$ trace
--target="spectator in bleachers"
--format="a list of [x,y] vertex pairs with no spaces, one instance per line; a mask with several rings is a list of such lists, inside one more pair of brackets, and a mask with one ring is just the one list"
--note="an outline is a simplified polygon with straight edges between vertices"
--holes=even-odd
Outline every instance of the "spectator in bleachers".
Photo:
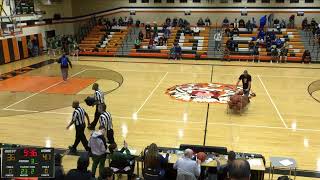
[[130,27],[133,23],[133,18],[130,16],[128,20],[128,25],[130,25]]
[[127,26],[128,24],[128,19],[125,15],[124,22],[123,26],[124,25]]
[[28,54],[32,57],[33,57],[33,45],[31,40],[28,40],[27,46],[28,50]]
[[138,37],[135,41],[135,49],[139,49],[141,46],[141,41]]
[[273,22],[274,26],[272,27],[277,28],[278,25],[280,25],[280,23],[279,19],[276,18],[276,20],[275,18]]
[[225,17],[222,23],[222,28],[226,28],[229,27],[229,21],[227,17]]
[[233,40],[231,42],[231,51],[234,51],[232,52],[238,51],[238,42]]
[[58,153],[56,154],[55,155],[55,178],[53,178],[51,179],[58,180],[64,180],[65,175],[64,170],[62,164],[62,155]]
[[171,60],[176,60],[175,46],[174,45],[171,49],[170,47],[168,60],[173,59]]
[[224,52],[224,60],[230,61],[230,51],[228,47],[226,46],[225,45]]
[[199,36],[200,32],[200,28],[199,27],[195,27],[193,31],[193,35],[195,36]]
[[201,27],[205,25],[205,24],[202,18],[200,18],[197,23],[197,26]]
[[219,30],[216,34],[215,32],[214,38],[215,42],[215,46],[214,48],[217,52],[217,50],[220,51],[221,42],[222,38],[222,35],[220,31]]
[[89,140],[88,146],[91,148],[91,154],[93,163],[92,166],[92,170],[93,176],[95,176],[97,167],[98,167],[99,164],[99,176],[101,176],[101,174],[104,168],[107,155],[106,150],[107,152],[107,142],[105,136],[106,130],[104,126],[100,126],[98,131],[94,131],[91,136]]
[[154,24],[153,31],[154,34],[158,34],[158,26],[155,22]]
[[172,25],[174,27],[176,27],[178,24],[178,20],[175,16],[175,18],[173,18]]
[[141,23],[139,19],[137,20],[136,21],[136,27],[140,27],[140,23]]
[[259,42],[257,42],[254,47],[253,50],[253,61],[254,63],[257,58],[258,62],[260,62],[259,57],[259,44],[260,46]]
[[291,15],[289,18],[289,22],[288,27],[290,28],[294,28],[295,20],[295,15]]
[[185,19],[184,18],[183,25],[185,27],[189,25],[191,24]]
[[265,15],[261,17],[260,20],[260,29],[263,29],[266,24],[267,20],[267,16]]
[[150,38],[148,45],[148,49],[154,49],[154,39],[152,38]]
[[143,41],[144,37],[144,35],[142,31],[140,31],[138,35],[139,40],[142,41]]
[[178,42],[175,46],[175,48],[176,60],[181,60],[182,53],[182,49],[180,45],[179,44]]
[[253,28],[256,28],[257,27],[256,22],[254,17],[252,17],[252,20]]
[[148,22],[145,26],[146,33],[146,37],[147,39],[151,38],[151,29],[152,29],[150,24]]
[[179,28],[180,27],[184,26],[184,22],[182,18],[179,18],[178,23]]
[[193,31],[192,31],[190,26],[188,26],[184,28],[184,27],[181,28],[182,32],[184,32],[186,34],[192,34],[195,32]]
[[308,22],[307,18],[304,18],[302,22],[302,29],[305,30],[306,30],[307,26],[308,26]]
[[234,27],[231,33],[231,36],[239,36],[239,32],[240,34],[238,27]]
[[223,165],[221,165],[221,163],[219,159],[216,159],[217,163],[217,169],[218,179],[219,179],[223,180],[228,179],[229,170],[232,163],[236,158],[236,153],[234,151],[230,151],[228,154],[227,164]]
[[252,52],[253,52],[253,51],[255,44],[253,40],[251,40],[248,45],[249,51]]
[[225,28],[225,33],[227,37],[230,37],[231,33],[231,32],[229,27]]
[[237,18],[235,18],[233,25],[234,28],[238,28],[239,27],[239,23]]
[[109,146],[110,155],[111,163],[110,161],[110,166],[116,173],[115,168],[121,171],[125,171],[131,174],[133,173],[135,164],[134,157],[133,155],[132,157],[130,150],[128,149],[128,145],[124,140],[124,145],[122,149],[119,151],[117,147],[117,144],[114,143]]
[[231,38],[229,39],[228,39],[226,43],[226,46],[231,52],[232,48],[231,50],[232,46],[232,38]]
[[243,159],[238,159],[240,160],[234,160],[229,167],[229,176],[230,180],[250,180],[251,174],[250,165],[248,161]]
[[268,21],[268,26],[269,28],[273,27],[274,18],[274,14],[272,13],[270,14],[269,15],[267,19]]
[[189,175],[191,176],[190,179],[196,179],[199,175],[200,177],[201,168],[200,163],[201,165],[201,161],[199,159],[196,161],[192,160],[193,156],[193,151],[190,149],[186,149],[184,153],[184,157],[177,160],[173,167],[175,169],[177,169],[177,179],[179,179],[179,176],[184,175]]
[[115,18],[115,16],[112,20],[112,26],[117,26],[117,22]]
[[248,20],[245,26],[248,31],[251,32],[253,31],[253,25],[250,20]]
[[158,47],[159,46],[164,46],[164,39],[162,35],[161,37],[159,37]]
[[165,169],[167,165],[169,156],[168,152],[164,158],[160,153],[159,155],[159,150],[156,144],[155,143],[151,143],[144,151],[144,158],[145,170],[149,172],[153,172],[154,175],[159,175],[162,177],[166,176],[165,175]]
[[280,24],[280,28],[286,28],[287,27],[286,23],[284,19],[282,19]]
[[167,17],[165,21],[165,24],[168,26],[172,25],[171,24],[171,18]]
[[123,26],[124,24],[123,18],[121,16],[118,20],[118,24],[119,26]]
[[260,29],[257,36],[257,39],[264,39],[265,37],[265,33],[263,29]]
[[311,54],[309,50],[305,50],[302,57],[302,63],[310,63],[311,61]]
[[271,51],[271,62],[274,62],[272,61],[277,62],[279,61],[279,52],[277,48],[275,47],[277,46],[272,46]]
[[84,153],[86,154],[81,154],[77,162],[77,169],[71,169],[66,175],[64,180],[94,180],[92,172],[91,172],[88,170],[87,169],[89,165],[89,157],[88,153]]
[[275,44],[277,48],[281,48],[282,46],[283,45],[281,40],[280,37],[276,39]]
[[269,34],[269,36],[271,40],[272,41],[276,40],[276,35],[273,29]]
[[239,22],[239,28],[245,28],[245,21],[242,19],[240,19]]
[[167,45],[167,41],[169,38],[170,34],[170,30],[167,28],[165,29],[164,30],[164,35],[163,33],[164,40],[164,44]]
[[154,34],[153,37],[155,46],[156,45],[159,43],[159,38],[158,34]]
[[311,26],[311,28],[316,28],[317,24],[317,23],[313,17],[310,24]]
[[114,176],[113,178],[114,175],[113,170],[109,167],[105,167],[101,173],[101,176],[97,179],[100,180],[114,180]]
[[205,26],[207,26],[207,27],[211,25],[211,21],[208,16],[205,20]]
[[287,57],[289,46],[289,44],[286,40],[281,48],[280,53],[280,62],[282,62],[286,63],[287,61]]

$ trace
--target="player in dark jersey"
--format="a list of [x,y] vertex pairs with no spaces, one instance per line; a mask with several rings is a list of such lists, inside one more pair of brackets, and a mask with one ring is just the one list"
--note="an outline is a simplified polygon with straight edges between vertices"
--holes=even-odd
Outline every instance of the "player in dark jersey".
[[246,70],[242,73],[244,74],[241,74],[236,84],[236,88],[240,82],[241,80],[242,82],[244,95],[249,96],[251,87],[251,82],[252,80],[251,75],[249,75],[247,70]]

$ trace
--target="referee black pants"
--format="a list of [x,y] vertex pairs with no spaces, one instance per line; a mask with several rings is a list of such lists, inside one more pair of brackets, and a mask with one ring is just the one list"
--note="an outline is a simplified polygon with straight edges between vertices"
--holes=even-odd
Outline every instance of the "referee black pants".
[[115,143],[114,137],[114,133],[113,129],[109,129],[111,130],[107,130],[107,135],[108,143],[111,144]]
[[80,140],[82,144],[86,150],[87,151],[91,150],[90,149],[88,146],[88,142],[84,133],[85,129],[85,126],[83,125],[78,125],[80,126],[76,126],[76,132],[75,141],[73,147],[73,148],[75,151],[77,147],[80,142]]
[[99,106],[101,105],[96,105],[96,111],[95,112],[94,119],[91,123],[90,126],[91,128],[95,128],[96,125],[98,121],[101,114],[99,111]]

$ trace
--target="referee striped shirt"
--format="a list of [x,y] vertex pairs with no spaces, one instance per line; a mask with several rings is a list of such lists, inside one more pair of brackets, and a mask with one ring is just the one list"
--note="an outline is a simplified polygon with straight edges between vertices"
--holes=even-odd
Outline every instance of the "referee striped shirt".
[[100,126],[103,126],[107,129],[105,130],[109,130],[113,129],[112,118],[110,113],[108,112],[104,112],[100,115],[99,120]]
[[96,92],[95,90],[94,97],[95,101],[99,104],[104,104],[104,94],[101,90],[97,90]]
[[72,120],[74,122],[75,126],[84,125],[85,125],[85,110],[83,108],[79,107],[77,109],[76,107],[73,113]]

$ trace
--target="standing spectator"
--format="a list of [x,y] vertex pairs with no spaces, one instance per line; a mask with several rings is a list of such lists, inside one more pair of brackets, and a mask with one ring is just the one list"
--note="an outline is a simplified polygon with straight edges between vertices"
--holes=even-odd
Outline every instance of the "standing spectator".
[[27,44],[29,57],[33,57],[33,44],[31,40],[30,41],[29,39]]
[[227,17],[225,17],[222,23],[222,28],[226,28],[229,27],[229,21]]
[[139,38],[138,37],[135,41],[135,49],[139,49],[141,46],[141,42]]
[[208,16],[205,20],[205,26],[207,26],[207,27],[211,25],[211,21]]
[[253,26],[250,20],[248,20],[245,26],[249,32],[252,32],[253,30]]
[[77,169],[71,169],[67,174],[64,180],[93,180],[96,178],[93,178],[93,174],[89,171],[87,169],[89,165],[89,156],[86,152],[85,154],[81,154],[77,162]]
[[286,23],[284,19],[282,19],[280,24],[280,28],[286,28],[286,26],[287,28]]
[[103,170],[105,165],[106,157],[107,153],[106,155],[107,145],[106,140],[104,136],[105,132],[105,128],[104,126],[100,126],[99,130],[93,132],[89,140],[88,146],[91,148],[92,158],[93,163],[92,166],[92,172],[95,177],[97,167],[99,164],[99,176],[101,176]]
[[239,27],[239,23],[237,19],[236,17],[233,25],[234,28],[238,28]]
[[37,38],[38,37],[34,37],[32,40],[32,44],[33,48],[32,49],[32,53],[33,57],[35,57],[39,55],[39,46]]
[[281,49],[280,56],[280,62],[282,62],[286,63],[287,61],[287,57],[289,45],[287,41],[285,41]]
[[170,34],[170,31],[167,27],[164,31],[164,36],[163,34],[164,39],[164,43],[167,47],[167,42],[169,38]]
[[215,44],[215,48],[214,48],[217,52],[217,50],[220,51],[221,41],[222,39],[222,35],[220,31],[218,31],[214,36]]
[[255,18],[253,16],[252,18],[252,22],[253,28],[256,28],[257,27]]
[[229,176],[230,180],[250,180],[251,174],[250,165],[248,161],[242,159],[240,160],[234,160],[231,164],[229,170]]
[[75,141],[73,145],[74,146],[69,146],[70,152],[75,153],[77,152],[77,147],[80,142],[80,140],[82,144],[86,150],[86,151],[90,151],[90,149],[88,146],[88,142],[84,133],[85,127],[85,116],[87,119],[89,125],[90,122],[89,117],[88,115],[83,108],[79,106],[79,101],[73,101],[72,106],[74,109],[71,122],[69,124],[66,129],[68,130],[70,127],[70,126],[74,124],[75,126],[76,132]]
[[273,27],[274,15],[272,12],[271,14],[269,14],[267,21],[268,19],[268,26],[269,28]]
[[306,30],[308,23],[308,22],[307,18],[304,18],[303,22],[302,20],[302,29],[305,30]]
[[154,143],[153,143],[145,149],[144,154],[145,154],[144,157],[145,170],[143,171],[152,172],[153,172],[153,175],[159,175],[162,177],[164,177],[165,173],[165,168],[168,162],[168,160],[169,154],[166,154],[166,158],[163,157],[159,152],[157,145]]
[[112,118],[110,113],[106,111],[106,105],[104,104],[100,106],[102,107],[98,109],[100,110],[100,112],[101,116],[100,114],[99,120],[100,126],[106,127],[105,128],[107,132],[107,136],[108,142],[110,144],[115,143],[114,138],[114,133],[113,129]]
[[72,64],[68,57],[67,57],[65,53],[64,53],[60,59],[59,57],[58,63],[60,63],[60,67],[63,80],[66,82],[68,78],[68,75],[69,65],[71,69],[72,68]]
[[295,15],[291,15],[289,18],[289,28],[294,28],[295,20]]
[[177,180],[180,176],[184,176],[185,175],[189,177],[192,177],[192,179],[197,179],[198,176],[200,176],[201,168],[200,166],[201,162],[199,159],[196,161],[192,160],[193,155],[193,151],[190,149],[186,149],[184,153],[184,157],[177,160],[173,167],[175,169],[177,169]]
[[182,53],[182,49],[179,44],[178,42],[175,47],[175,49],[176,59],[174,60],[181,60]]
[[101,112],[100,114],[101,109],[105,103],[104,99],[104,95],[103,90],[102,92],[99,88],[99,84],[98,83],[94,83],[92,87],[92,89],[94,92],[94,93],[93,97],[95,101],[94,100],[94,104],[96,107],[94,118],[93,122],[88,126],[88,129],[93,130],[95,130],[95,127],[99,119]]
[[279,59],[279,54],[278,50],[274,45],[271,49],[271,64],[273,61],[278,63]]
[[231,33],[231,32],[229,27],[225,28],[225,33],[227,37],[230,37]]
[[144,35],[142,31],[140,31],[138,37],[140,41],[143,41],[144,37]]
[[154,22],[153,33],[157,35],[158,33],[158,25],[155,23]]
[[260,19],[260,29],[264,29],[264,27],[266,24],[267,20],[267,16],[265,15],[266,16],[262,16]]

